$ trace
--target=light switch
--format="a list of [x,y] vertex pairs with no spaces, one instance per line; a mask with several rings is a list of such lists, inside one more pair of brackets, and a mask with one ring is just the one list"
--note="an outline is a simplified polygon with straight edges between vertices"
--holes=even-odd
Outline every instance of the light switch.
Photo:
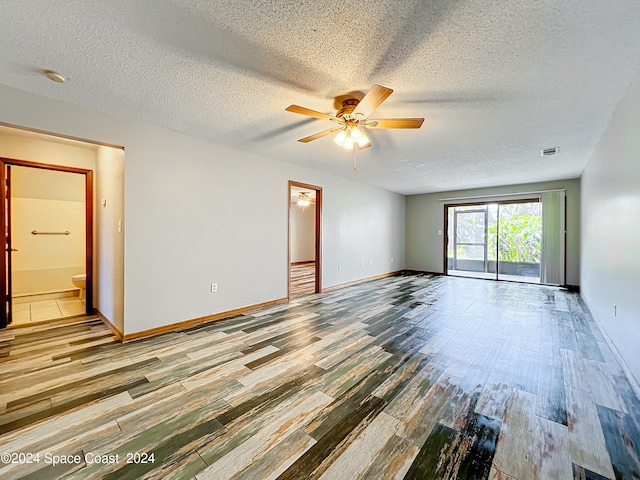
[[438,230],[438,235],[442,235],[442,230]]
[[104,197],[101,201],[101,205],[104,207],[106,207],[107,203],[106,197],[105,199]]

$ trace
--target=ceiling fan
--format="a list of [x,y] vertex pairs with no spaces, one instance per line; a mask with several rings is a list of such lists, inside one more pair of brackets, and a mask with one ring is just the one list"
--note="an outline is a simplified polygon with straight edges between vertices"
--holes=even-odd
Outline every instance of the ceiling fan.
[[357,149],[361,150],[371,146],[370,140],[364,132],[362,128],[369,129],[420,128],[425,118],[401,118],[379,119],[369,119],[370,115],[389,97],[393,90],[389,88],[374,84],[361,100],[353,98],[344,100],[341,109],[333,116],[296,105],[292,105],[286,108],[287,111],[317,118],[329,120],[339,125],[332,128],[298,140],[300,142],[306,143],[331,134],[337,132],[334,141],[340,146],[347,149]]
[[303,207],[303,209],[308,206],[312,203],[315,203],[315,198],[313,198],[306,192],[301,192],[298,194],[297,201],[294,202],[299,206]]

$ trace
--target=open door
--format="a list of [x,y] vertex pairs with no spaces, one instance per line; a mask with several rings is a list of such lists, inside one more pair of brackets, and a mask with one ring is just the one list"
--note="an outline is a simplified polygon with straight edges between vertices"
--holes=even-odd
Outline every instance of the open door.
[[[13,276],[12,254],[17,250],[12,243],[12,207],[11,203],[12,193],[11,172],[14,165],[14,181],[18,181],[20,170],[31,169],[45,170],[66,173],[79,174],[84,176],[84,236],[83,240],[85,253],[84,258],[84,267],[86,278],[86,290],[83,309],[86,315],[94,314],[93,303],[93,172],[87,169],[45,164],[15,159],[0,158],[0,183],[4,186],[0,191],[0,202],[3,206],[0,210],[0,222],[5,226],[5,254],[0,257],[0,271],[2,276],[0,292],[0,301],[3,310],[0,314],[0,329],[12,323],[16,324],[19,320],[14,311],[12,298],[14,293],[13,284],[15,279],[17,287],[19,278]],[[34,229],[30,235],[46,235],[45,239],[57,235],[67,235],[71,232],[39,232]],[[20,254],[27,254],[26,250]]]
[[288,196],[288,261],[287,266],[288,278],[287,282],[289,299],[294,296],[321,292],[321,234],[322,188],[317,186],[297,182],[289,181]]

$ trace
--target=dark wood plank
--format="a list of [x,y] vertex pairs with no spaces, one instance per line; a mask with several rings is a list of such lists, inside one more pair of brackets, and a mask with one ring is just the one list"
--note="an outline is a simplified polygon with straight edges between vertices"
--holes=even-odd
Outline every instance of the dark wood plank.
[[442,478],[470,479],[487,478],[491,469],[491,463],[494,455],[501,422],[478,414],[472,414],[463,432],[458,431],[438,423],[434,428],[404,478],[415,480]]
[[540,369],[537,404],[536,405],[536,414],[540,416],[567,426],[567,411],[566,398],[564,386],[564,380],[561,368],[541,364]]
[[613,480],[591,471],[575,464],[573,464],[573,480]]
[[614,471],[617,479],[631,479],[640,478],[640,430],[637,423],[631,415],[604,407],[600,405],[596,405],[606,444]]

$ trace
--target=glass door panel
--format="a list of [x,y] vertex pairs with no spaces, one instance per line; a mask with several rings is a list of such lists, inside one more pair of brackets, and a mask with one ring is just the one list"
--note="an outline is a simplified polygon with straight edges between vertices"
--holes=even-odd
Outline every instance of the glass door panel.
[[462,206],[449,207],[448,212],[447,266],[448,274],[453,275],[487,278],[488,270],[487,234],[488,222],[488,214],[487,205]]
[[498,279],[535,283],[540,283],[540,269],[542,230],[540,201],[517,203],[499,204],[498,209],[498,266]]

